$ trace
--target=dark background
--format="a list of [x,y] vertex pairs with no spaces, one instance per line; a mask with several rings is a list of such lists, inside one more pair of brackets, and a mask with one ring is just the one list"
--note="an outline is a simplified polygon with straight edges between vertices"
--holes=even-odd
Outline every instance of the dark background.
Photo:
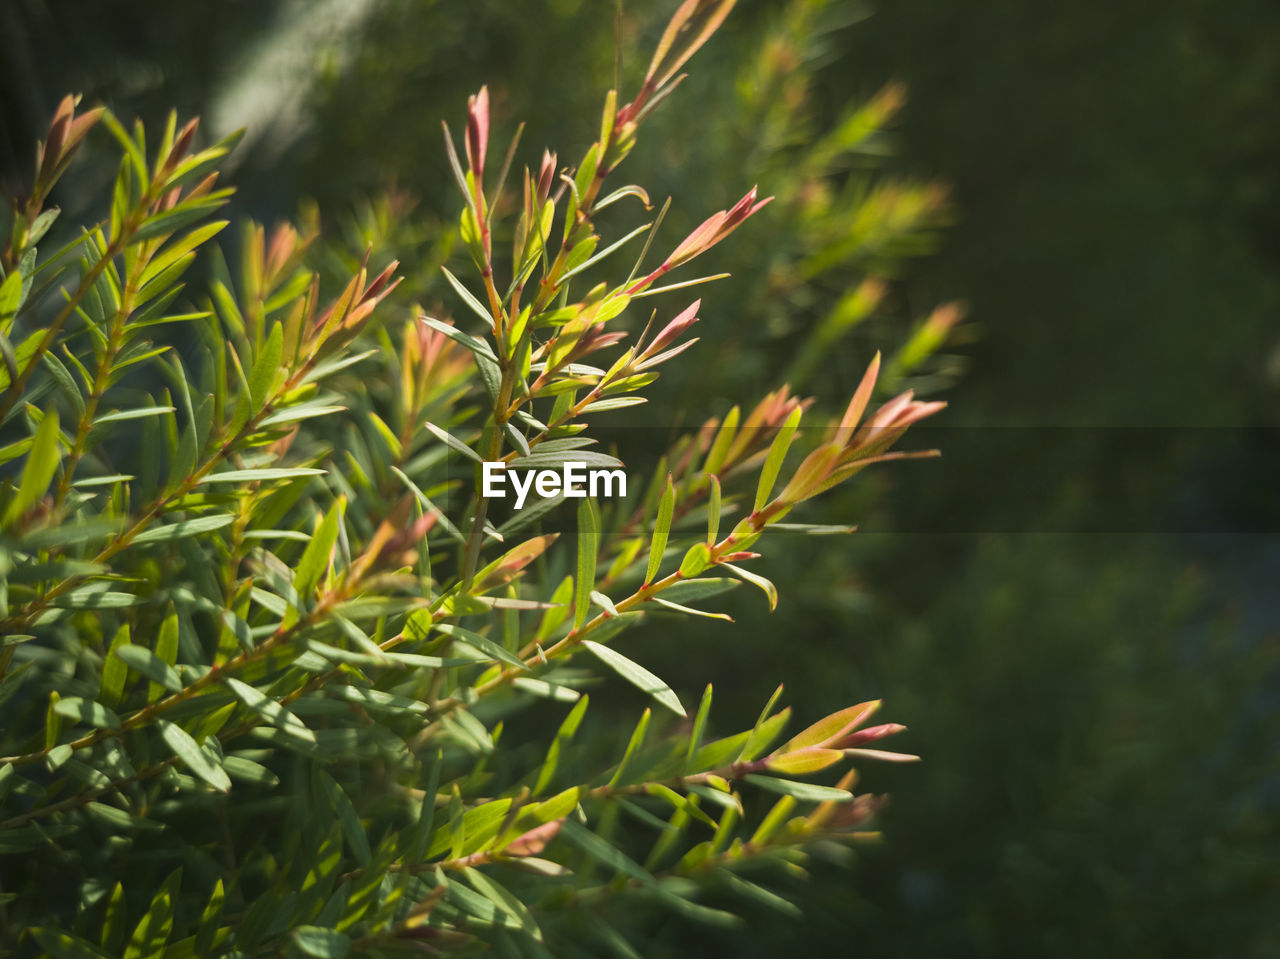
[[[766,568],[784,597],[773,618],[743,596],[736,628],[702,624],[653,649],[651,665],[687,698],[715,679],[718,724],[737,729],[781,680],[803,721],[861,699],[884,697],[886,717],[911,726],[901,745],[926,757],[919,766],[865,769],[864,786],[893,793],[881,845],[863,849],[852,871],[815,865],[816,881],[786,887],[807,911],[803,926],[755,914],[745,937],[663,921],[645,955],[835,948],[883,956],[1280,956],[1276,637],[1280,626],[1280,451],[1275,384],[1280,304],[1280,8],[1264,0],[1040,3],[885,0],[867,8],[832,2],[811,101],[815,130],[893,77],[906,82],[910,100],[895,129],[889,170],[949,185],[948,224],[930,258],[902,259],[893,296],[907,314],[956,298],[970,311],[951,352],[966,368],[941,394],[951,408],[911,444],[942,448],[943,460],[896,467],[806,519],[862,524],[857,536],[771,548]],[[312,196],[332,223],[387,186],[414,196],[426,238],[457,212],[438,139],[440,118],[460,126],[466,93],[490,83],[499,127],[527,118],[525,154],[552,143],[568,163],[590,142],[601,92],[612,82],[614,35],[610,4],[447,2],[145,4],[5,0],[0,3],[0,175],[14,183],[59,96],[69,90],[155,124],[170,106],[231,125],[253,121],[236,175],[238,213],[270,222]],[[695,219],[734,201],[758,176],[726,110],[734,75],[787,4],[743,1],[629,164],[634,176]],[[704,294],[724,306],[689,377],[670,379],[671,411],[715,409],[779,384],[763,332],[732,319],[752,288],[739,279]],[[879,344],[871,332],[842,342],[807,389],[836,402]],[[668,4],[627,4],[623,48],[647,50]],[[768,211],[725,245],[724,264],[747,263],[770,243]],[[68,177],[57,199],[72,220],[113,170]],[[256,75],[256,90],[283,93],[276,107],[255,115],[233,93]],[[104,137],[77,170],[110,154]]]

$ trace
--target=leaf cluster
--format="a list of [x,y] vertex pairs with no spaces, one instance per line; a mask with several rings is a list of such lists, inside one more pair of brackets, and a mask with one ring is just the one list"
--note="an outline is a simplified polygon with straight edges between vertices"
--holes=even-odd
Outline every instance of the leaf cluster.
[[[236,138],[197,149],[197,123],[171,119],[154,144],[101,108],[76,116],[74,100],[64,101],[41,148],[31,194],[15,203],[0,292],[0,424],[0,613],[3,617],[0,854],[6,861],[3,931],[52,956],[389,955],[496,947],[509,954],[546,955],[565,916],[588,922],[604,947],[630,954],[608,917],[614,903],[644,898],[713,925],[735,917],[700,900],[709,889],[790,913],[794,905],[743,872],[771,862],[797,870],[815,845],[862,836],[879,800],[853,792],[853,769],[831,787],[803,779],[851,759],[914,759],[867,747],[901,726],[864,726],[878,702],[843,709],[777,746],[788,715],[775,692],[751,728],[713,739],[709,686],[691,720],[677,692],[633,657],[651,613],[726,618],[702,604],[742,581],[760,589],[772,610],[778,591],[752,565],[759,544],[799,505],[883,459],[909,426],[940,408],[903,394],[868,414],[879,365],[874,361],[838,422],[800,431],[808,404],[783,387],[677,441],[645,490],[617,504],[580,499],[576,541],[543,531],[564,498],[548,498],[496,526],[476,474],[482,460],[525,469],[576,461],[620,467],[614,456],[589,449],[595,417],[640,405],[664,365],[689,347],[700,300],[658,324],[656,310],[630,347],[620,325],[637,300],[704,281],[664,279],[726,238],[766,203],[752,190],[644,266],[660,220],[606,243],[596,222],[614,203],[651,201],[641,186],[605,187],[687,62],[729,13],[731,1],[687,0],[673,16],[634,99],[606,95],[598,139],[570,170],[547,151],[506,202],[517,142],[490,181],[488,92],[470,99],[461,152],[446,128],[445,147],[463,202],[458,230],[475,276],[443,275],[479,327],[424,315],[388,320],[399,264],[375,268],[370,250],[332,290],[309,260],[313,231],[248,225],[236,271],[213,246],[230,190],[218,186],[218,166]],[[57,213],[42,206],[82,138],[99,124],[119,143],[121,160],[104,217],[44,259],[36,250]],[[681,722],[644,714],[605,763],[587,739],[588,688],[611,676],[636,687]],[[646,241],[626,276],[603,265],[646,232]],[[549,738],[519,720],[568,709]],[[211,262],[207,282],[184,282],[202,250]],[[760,817],[743,796],[778,796]]]

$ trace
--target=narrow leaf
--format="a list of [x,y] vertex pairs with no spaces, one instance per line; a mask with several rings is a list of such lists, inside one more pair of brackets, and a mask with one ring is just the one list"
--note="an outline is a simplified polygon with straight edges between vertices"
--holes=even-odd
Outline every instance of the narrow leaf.
[[158,723],[162,737],[173,752],[195,775],[220,792],[229,792],[231,785],[230,779],[220,765],[215,764],[210,757],[187,732],[177,725],[165,719],[158,719]]
[[611,648],[586,639],[582,644],[620,676],[678,715],[687,718],[687,714],[676,695],[664,681],[643,667]]
[[4,526],[10,526],[27,512],[47,491],[61,458],[59,421],[56,410],[50,409],[43,417],[37,429],[19,481],[18,491],[9,504],[4,516]]
[[645,578],[645,584],[652,582],[658,573],[666,546],[673,518],[675,502],[675,491],[671,476],[668,473],[666,489],[660,501],[651,543],[649,560]]

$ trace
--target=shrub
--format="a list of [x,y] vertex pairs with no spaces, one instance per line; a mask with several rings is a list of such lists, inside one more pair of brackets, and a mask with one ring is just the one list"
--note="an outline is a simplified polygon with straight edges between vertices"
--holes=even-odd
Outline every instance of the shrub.
[[[641,298],[689,285],[667,277],[732,233],[765,203],[752,190],[645,266],[657,222],[602,246],[596,215],[617,203],[651,204],[638,185],[604,189],[649,115],[679,84],[681,67],[717,28],[733,3],[687,0],[675,14],[632,101],[607,94],[599,138],[569,176],[550,152],[518,181],[511,217],[505,188],[518,144],[491,163],[487,91],[470,99],[461,155],[446,128],[446,151],[464,201],[459,231],[477,273],[468,283],[441,268],[460,301],[481,320],[480,336],[435,317],[388,318],[399,264],[376,266],[373,252],[333,291],[309,265],[315,232],[249,225],[235,277],[212,245],[228,222],[210,219],[229,199],[216,171],[235,138],[196,150],[197,123],[170,119],[151,152],[141,123],[128,132],[109,111],[64,100],[39,151],[32,189],[14,205],[0,293],[3,495],[0,783],[4,937],[54,956],[384,955],[492,947],[540,956],[592,936],[604,947],[633,954],[613,923],[614,903],[643,900],[710,923],[730,921],[717,896],[794,912],[753,870],[770,862],[794,869],[821,844],[863,836],[879,800],[853,791],[853,769],[831,787],[802,779],[850,759],[914,759],[868,746],[902,727],[865,724],[879,703],[851,705],[775,746],[788,717],[774,692],[750,730],[709,740],[710,686],[690,719],[676,692],[625,653],[654,613],[718,617],[701,604],[744,581],[777,605],[773,583],[748,567],[764,534],[807,527],[785,521],[793,509],[876,462],[910,455],[889,450],[910,425],[940,407],[902,394],[865,417],[880,365],[873,361],[839,422],[801,430],[807,404],[784,388],[677,441],[645,489],[613,503],[579,496],[572,538],[553,530],[567,494],[542,497],[500,519],[481,467],[622,469],[616,456],[587,448],[596,416],[640,405],[663,365],[691,346],[699,301],[649,325],[624,349],[619,318]],[[123,148],[107,214],[49,257],[35,251],[59,213],[44,204],[86,134],[101,124]],[[604,680],[630,683],[663,708],[622,733],[587,722],[588,692]],[[646,244],[625,278],[599,266],[646,231]],[[197,293],[183,284],[202,249],[212,261]]]

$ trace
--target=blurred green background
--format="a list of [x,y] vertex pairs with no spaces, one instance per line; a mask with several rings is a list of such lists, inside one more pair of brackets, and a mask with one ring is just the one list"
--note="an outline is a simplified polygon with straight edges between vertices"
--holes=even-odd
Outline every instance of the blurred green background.
[[[657,198],[675,198],[661,245],[756,184],[781,198],[706,260],[736,277],[706,289],[702,344],[647,416],[690,424],[791,380],[834,407],[878,347],[896,356],[936,305],[962,300],[967,313],[938,355],[900,366],[890,379],[948,400],[951,407],[908,445],[941,447],[944,459],[887,468],[803,519],[861,524],[853,538],[778,543],[761,567],[781,588],[781,609],[767,618],[754,595],[736,604],[737,627],[691,626],[646,661],[685,695],[715,679],[718,722],[727,730],[748,722],[779,680],[803,721],[861,699],[882,697],[922,765],[865,770],[864,786],[893,793],[880,845],[859,849],[853,870],[815,863],[813,880],[786,887],[808,915],[803,925],[754,914],[744,934],[655,922],[643,954],[775,956],[784,950],[851,949],[874,956],[1280,956],[1280,722],[1279,398],[1275,386],[1280,325],[1280,9],[1270,2],[1092,0],[1070,4],[744,0],[624,167]],[[428,2],[397,0],[192,4],[12,0],[0,6],[0,176],[14,183],[59,96],[70,89],[156,123],[170,106],[204,115],[212,133],[249,124],[236,175],[239,214],[270,221],[315,198],[332,234],[379,238],[411,265],[410,293],[429,304],[447,297],[428,272],[458,211],[440,149],[439,120],[460,124],[467,93],[488,82],[500,131],[527,119],[522,160],[551,144],[572,164],[593,138],[602,93],[613,82],[615,34],[612,5],[590,0]],[[826,137],[893,80],[908,94],[897,117],[834,158],[817,156]],[[628,2],[622,24],[624,90],[633,89],[671,3]],[[93,167],[92,147],[56,200],[76,215],[113,170]],[[884,287],[874,305],[804,354],[868,276]],[[854,221],[877,196],[887,204],[867,234]],[[858,241],[821,269],[814,260],[851,236]]]

